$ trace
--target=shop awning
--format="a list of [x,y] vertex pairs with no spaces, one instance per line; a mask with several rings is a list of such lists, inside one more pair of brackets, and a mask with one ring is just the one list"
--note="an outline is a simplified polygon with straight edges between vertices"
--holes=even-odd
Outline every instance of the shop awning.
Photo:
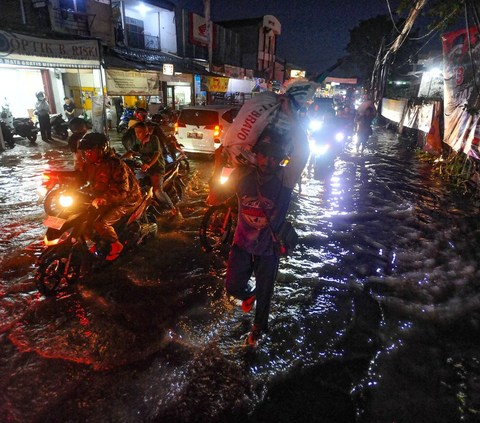
[[202,75],[209,75],[214,76],[214,74],[208,72],[205,68],[190,60],[162,54],[152,54],[132,49],[116,47],[112,49],[110,48],[106,50],[103,57],[104,61],[104,65],[107,69],[111,68],[125,69],[163,71],[163,64],[174,64],[174,72]]

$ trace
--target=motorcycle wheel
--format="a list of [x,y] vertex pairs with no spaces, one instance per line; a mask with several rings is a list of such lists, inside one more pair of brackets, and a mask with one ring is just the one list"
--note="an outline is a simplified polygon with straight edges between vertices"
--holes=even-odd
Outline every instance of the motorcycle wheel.
[[31,142],[35,142],[37,138],[37,134],[35,133],[36,134],[31,134],[27,135],[27,139]]
[[62,140],[67,140],[68,138],[68,131],[69,130],[65,129],[61,131],[59,135]]
[[54,247],[48,252],[43,259],[40,259],[40,264],[35,277],[36,286],[39,292],[46,296],[54,296],[62,286],[71,284],[77,282],[80,277],[81,264],[75,262],[74,257],[70,257],[72,250],[62,245]]
[[188,176],[190,169],[189,162],[187,158],[184,158],[180,160],[179,165],[179,173],[183,176]]
[[206,252],[209,252],[223,244],[228,243],[229,241],[232,230],[233,222],[231,210],[225,203],[217,206],[211,206],[207,211],[202,221],[200,229],[200,241],[203,248]]

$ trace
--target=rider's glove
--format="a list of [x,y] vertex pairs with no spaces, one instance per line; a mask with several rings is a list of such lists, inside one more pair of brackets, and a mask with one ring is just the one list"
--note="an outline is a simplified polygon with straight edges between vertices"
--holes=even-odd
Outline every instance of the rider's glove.
[[97,209],[101,206],[107,205],[105,204],[107,203],[106,200],[103,198],[95,198],[92,203],[92,206],[96,208]]

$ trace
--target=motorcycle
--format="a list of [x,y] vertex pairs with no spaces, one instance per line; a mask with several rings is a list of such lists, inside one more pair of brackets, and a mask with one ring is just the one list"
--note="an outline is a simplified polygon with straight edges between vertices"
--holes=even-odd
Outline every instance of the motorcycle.
[[186,154],[182,148],[184,146],[179,143],[174,135],[167,135],[168,144],[168,148],[169,154],[165,158],[165,160],[167,167],[173,162],[178,161],[179,163],[179,171],[180,175],[187,177],[190,171],[190,166],[188,158]]
[[32,120],[28,117],[26,118],[14,118],[13,123],[14,130],[12,134],[17,135],[23,138],[27,138],[29,141],[34,142],[36,141],[39,130],[40,129],[36,128]]
[[1,121],[0,122],[1,130],[3,138],[7,147],[12,148],[15,146],[14,137],[12,132],[10,128],[5,122]]
[[55,216],[59,214],[62,209],[61,205],[59,204],[59,200],[63,194],[64,195],[67,190],[75,190],[79,189],[81,185],[78,179],[79,172],[75,170],[71,171],[55,170],[48,170],[42,173],[43,180],[42,185],[37,191],[38,198],[38,203],[43,202],[44,208],[46,214]]
[[68,124],[63,118],[62,114],[55,114],[57,115],[52,115],[50,118],[50,123],[52,131],[53,134],[59,137],[63,140],[67,140],[68,138],[68,128],[69,130]]
[[128,129],[128,124],[131,119],[134,119],[134,113],[135,109],[127,107],[128,108],[125,108],[121,116],[119,126],[118,124],[117,132],[122,132]]
[[[174,205],[183,199],[185,184],[182,176],[180,172],[181,162],[181,158],[179,158],[169,166],[164,176],[162,188],[165,193],[167,194]],[[125,163],[131,168],[140,184],[142,191],[152,188],[150,177],[145,173],[140,170],[142,165],[137,159],[124,159]],[[165,207],[154,197],[153,201],[153,205],[156,212],[157,216],[161,214],[159,211]]]
[[313,177],[317,180],[322,180],[327,178],[329,174],[333,173],[335,159],[341,144],[345,139],[345,133],[341,131],[335,123],[328,119],[326,120],[311,120],[308,133],[310,145],[310,167],[313,167]]
[[[76,195],[64,195],[60,197],[61,212],[56,216],[48,216],[43,224],[48,228],[44,238],[44,243],[47,248],[38,259],[35,279],[36,287],[41,294],[48,296],[54,295],[61,289],[98,270],[110,262],[106,259],[110,251],[110,244],[101,240],[95,232],[94,227],[94,221],[102,210],[94,208],[91,202],[94,198],[85,193],[77,192]],[[155,237],[158,229],[155,217],[150,208],[153,194],[151,189],[144,196],[142,202],[133,213],[123,218],[114,225],[120,241],[124,246],[121,255],[133,250],[142,243]]]
[[[237,222],[238,208],[238,201],[236,196],[232,196],[226,201],[219,205],[209,207],[206,212],[202,220],[199,233],[200,241],[204,251],[209,252],[216,248],[218,248],[222,245],[231,245]],[[226,183],[230,174],[233,169],[229,168],[222,169],[221,182],[222,184]]]

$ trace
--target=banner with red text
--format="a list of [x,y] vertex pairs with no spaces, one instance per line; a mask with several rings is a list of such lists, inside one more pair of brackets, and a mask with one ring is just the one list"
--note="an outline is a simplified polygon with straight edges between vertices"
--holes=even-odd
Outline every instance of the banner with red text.
[[443,35],[444,75],[444,114],[445,118],[444,141],[456,151],[462,151],[473,156],[477,157],[480,138],[480,129],[477,118],[478,114],[468,113],[478,107],[480,94],[475,87],[480,85],[480,36],[478,28],[470,27],[468,35],[466,29],[460,30]]

